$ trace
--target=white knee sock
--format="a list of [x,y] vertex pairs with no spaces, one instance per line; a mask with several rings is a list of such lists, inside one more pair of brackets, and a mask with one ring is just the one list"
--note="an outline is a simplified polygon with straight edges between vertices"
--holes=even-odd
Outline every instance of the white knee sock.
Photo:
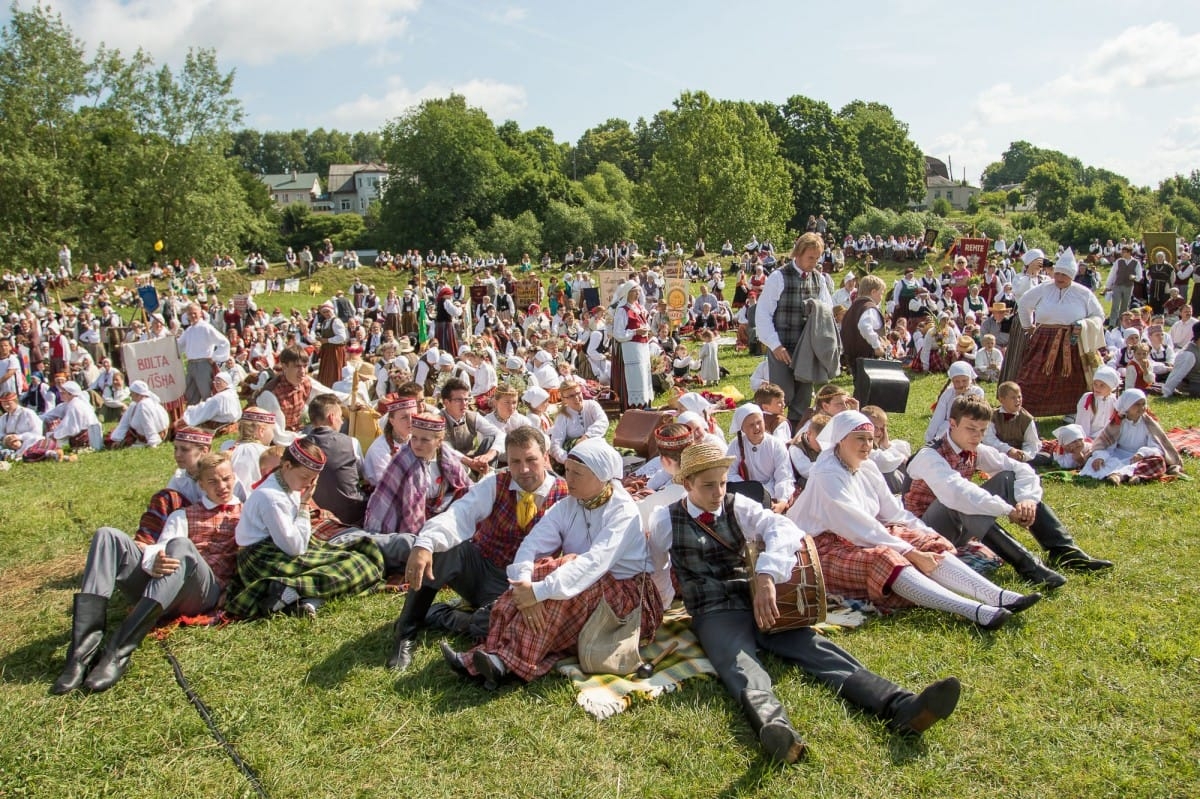
[[997,607],[980,603],[957,594],[940,585],[923,574],[914,566],[904,567],[890,587],[896,594],[920,606],[945,611],[959,615],[971,621],[985,624],[991,621],[999,611]]
[[947,554],[929,576],[934,581],[956,592],[970,596],[985,604],[1003,606],[1021,599],[1023,595],[999,587],[972,569],[952,554]]

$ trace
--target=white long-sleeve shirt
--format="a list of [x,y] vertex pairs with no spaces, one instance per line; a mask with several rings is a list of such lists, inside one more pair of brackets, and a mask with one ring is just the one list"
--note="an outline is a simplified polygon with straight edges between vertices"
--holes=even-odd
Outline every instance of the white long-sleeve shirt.
[[241,414],[241,404],[235,387],[228,387],[196,405],[190,406],[185,409],[183,418],[186,425],[197,426],[209,422],[227,424],[239,421]]
[[146,439],[146,446],[155,447],[162,443],[161,435],[171,424],[167,413],[158,402],[150,397],[131,404],[125,411],[111,435],[114,441],[122,441],[130,430]]
[[538,600],[566,600],[578,595],[609,573],[619,581],[652,571],[653,564],[636,504],[622,487],[614,485],[612,498],[597,509],[589,510],[573,497],[568,497],[553,505],[528,533],[507,570],[509,579],[517,582],[532,581],[534,562],[540,558],[561,553],[578,555],[575,559],[561,566],[540,581],[532,582],[533,592]]
[[[952,510],[972,515],[1007,516],[1014,508],[1002,498],[991,494],[962,476],[933,447],[925,447],[917,453],[909,463],[908,473],[912,480],[924,480],[941,503]],[[1017,501],[1041,501],[1043,494],[1040,480],[1032,468],[985,444],[980,444],[976,450],[976,469],[992,475],[1005,471],[1012,471],[1015,477],[1014,494]],[[956,452],[962,450],[950,439],[948,443]]]
[[869,457],[882,474],[889,474],[905,464],[912,455],[911,446],[907,441],[901,439],[891,440],[888,449],[882,449],[877,446],[872,450]]
[[728,481],[739,481],[743,479],[738,472],[739,463],[745,463],[748,479],[762,483],[774,501],[789,499],[794,491],[795,483],[786,447],[780,440],[769,435],[764,435],[763,440],[757,445],[751,443],[744,435],[739,437],[735,435],[728,444],[727,455],[738,459],[729,466]]
[[[472,538],[475,534],[478,525],[493,514],[496,500],[496,473],[490,473],[477,483],[463,496],[451,504],[448,510],[427,520],[419,532],[413,546],[435,552],[444,552]],[[555,476],[548,471],[542,482],[534,492],[538,506],[543,506],[555,483]],[[520,488],[515,481],[510,480],[509,489],[519,497]]]
[[[937,401],[925,434],[925,439],[927,443],[938,439],[946,435],[949,425],[949,419],[950,409],[954,401],[959,395],[952,385],[948,385],[942,392]],[[973,384],[964,391],[962,396],[973,396],[983,399],[985,395],[981,387]]]
[[607,434],[609,423],[608,419],[601,405],[594,400],[583,400],[581,411],[577,413],[565,406],[561,406],[549,433],[550,443],[549,453],[554,460],[560,463],[565,463],[568,453],[563,447],[568,439],[577,439],[585,435],[589,438],[602,438]]
[[228,339],[218,330],[205,319],[200,319],[189,326],[178,338],[179,347],[184,357],[188,360],[211,359],[218,346],[228,347]]
[[889,490],[879,468],[868,459],[852,474],[830,450],[818,457],[809,475],[807,486],[788,511],[786,516],[801,528],[816,533],[831,531],[858,547],[886,546],[900,553],[909,552],[914,547],[887,531],[887,524],[898,524],[926,532],[932,531],[912,513],[906,510]]
[[[141,568],[148,574],[153,575],[154,563],[159,554],[165,550],[167,543],[171,540],[179,538],[187,538],[189,530],[187,520],[186,508],[175,511],[168,515],[164,522],[161,534],[155,543],[146,546],[142,553]],[[207,509],[213,509],[218,505],[204,495],[199,502]],[[228,504],[239,504],[240,500],[234,495]]]
[[[756,305],[755,324],[758,339],[771,351],[780,346],[780,339],[773,320],[784,285],[783,269],[796,268],[794,261],[774,271],[769,275]],[[832,297],[827,283],[818,272],[815,276],[819,290],[818,300],[827,305],[832,306]]]
[[[1037,429],[1036,420],[1031,420],[1024,431],[1021,446],[1015,447],[1031,459],[1040,452],[1041,442]],[[983,443],[996,449],[997,451],[1007,453],[1011,446],[998,438],[994,423],[989,423],[983,439]]]
[[246,502],[236,529],[235,538],[239,546],[252,546],[269,539],[285,554],[294,557],[306,553],[311,535],[311,525],[308,512],[302,508],[300,492],[286,490],[277,474],[273,475],[251,493]]
[[1083,286],[1073,283],[1064,289],[1060,289],[1053,283],[1044,283],[1028,290],[1021,298],[1018,304],[1018,312],[1021,324],[1026,330],[1033,326],[1035,319],[1037,324],[1074,325],[1089,317],[1104,319],[1105,313],[1095,294]]

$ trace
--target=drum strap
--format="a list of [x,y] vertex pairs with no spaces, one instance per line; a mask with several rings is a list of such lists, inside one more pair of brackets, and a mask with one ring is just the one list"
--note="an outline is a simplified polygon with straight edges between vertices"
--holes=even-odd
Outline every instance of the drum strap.
[[745,545],[745,538],[736,520],[733,509],[734,503],[734,494],[726,494],[723,504],[723,512],[735,541],[740,543],[736,547],[717,534],[713,528],[691,516],[691,521],[703,530],[722,546],[740,556],[743,552]]

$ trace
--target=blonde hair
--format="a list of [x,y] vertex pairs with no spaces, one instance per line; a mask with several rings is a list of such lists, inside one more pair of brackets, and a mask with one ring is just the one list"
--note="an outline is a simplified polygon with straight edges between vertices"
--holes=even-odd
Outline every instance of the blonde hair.
[[868,295],[875,291],[881,291],[886,289],[886,285],[884,281],[876,275],[868,274],[863,277],[859,282],[858,288],[859,296],[863,296]]
[[824,240],[820,235],[814,232],[807,232],[798,237],[795,242],[792,253],[792,257],[796,258],[811,249],[816,249],[821,253],[825,248]]

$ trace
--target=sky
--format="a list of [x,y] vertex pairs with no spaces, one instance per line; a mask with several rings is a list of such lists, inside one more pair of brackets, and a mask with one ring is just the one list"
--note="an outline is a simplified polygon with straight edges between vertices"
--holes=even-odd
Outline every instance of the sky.
[[633,122],[667,108],[684,91],[704,91],[720,99],[782,102],[798,94],[826,102],[836,110],[854,99],[888,104],[923,152],[950,162],[955,174],[977,185],[982,170],[1019,139],[1122,174],[1138,185],[1156,186],[1162,178],[1200,168],[1200,3],[1193,0],[951,2],[947,0],[861,0],[857,2],[690,0],[686,2],[473,2],[462,0],[44,0],[92,51],[101,42],[129,53],[141,46],[159,63],[178,64],[189,47],[215,47],[221,68],[236,70],[235,92],[244,104],[246,126],[262,130],[314,129],[375,130],[424,99],[458,92],[498,123],[512,118],[524,129],[547,126],[559,142],[575,142],[586,129],[614,117]]

